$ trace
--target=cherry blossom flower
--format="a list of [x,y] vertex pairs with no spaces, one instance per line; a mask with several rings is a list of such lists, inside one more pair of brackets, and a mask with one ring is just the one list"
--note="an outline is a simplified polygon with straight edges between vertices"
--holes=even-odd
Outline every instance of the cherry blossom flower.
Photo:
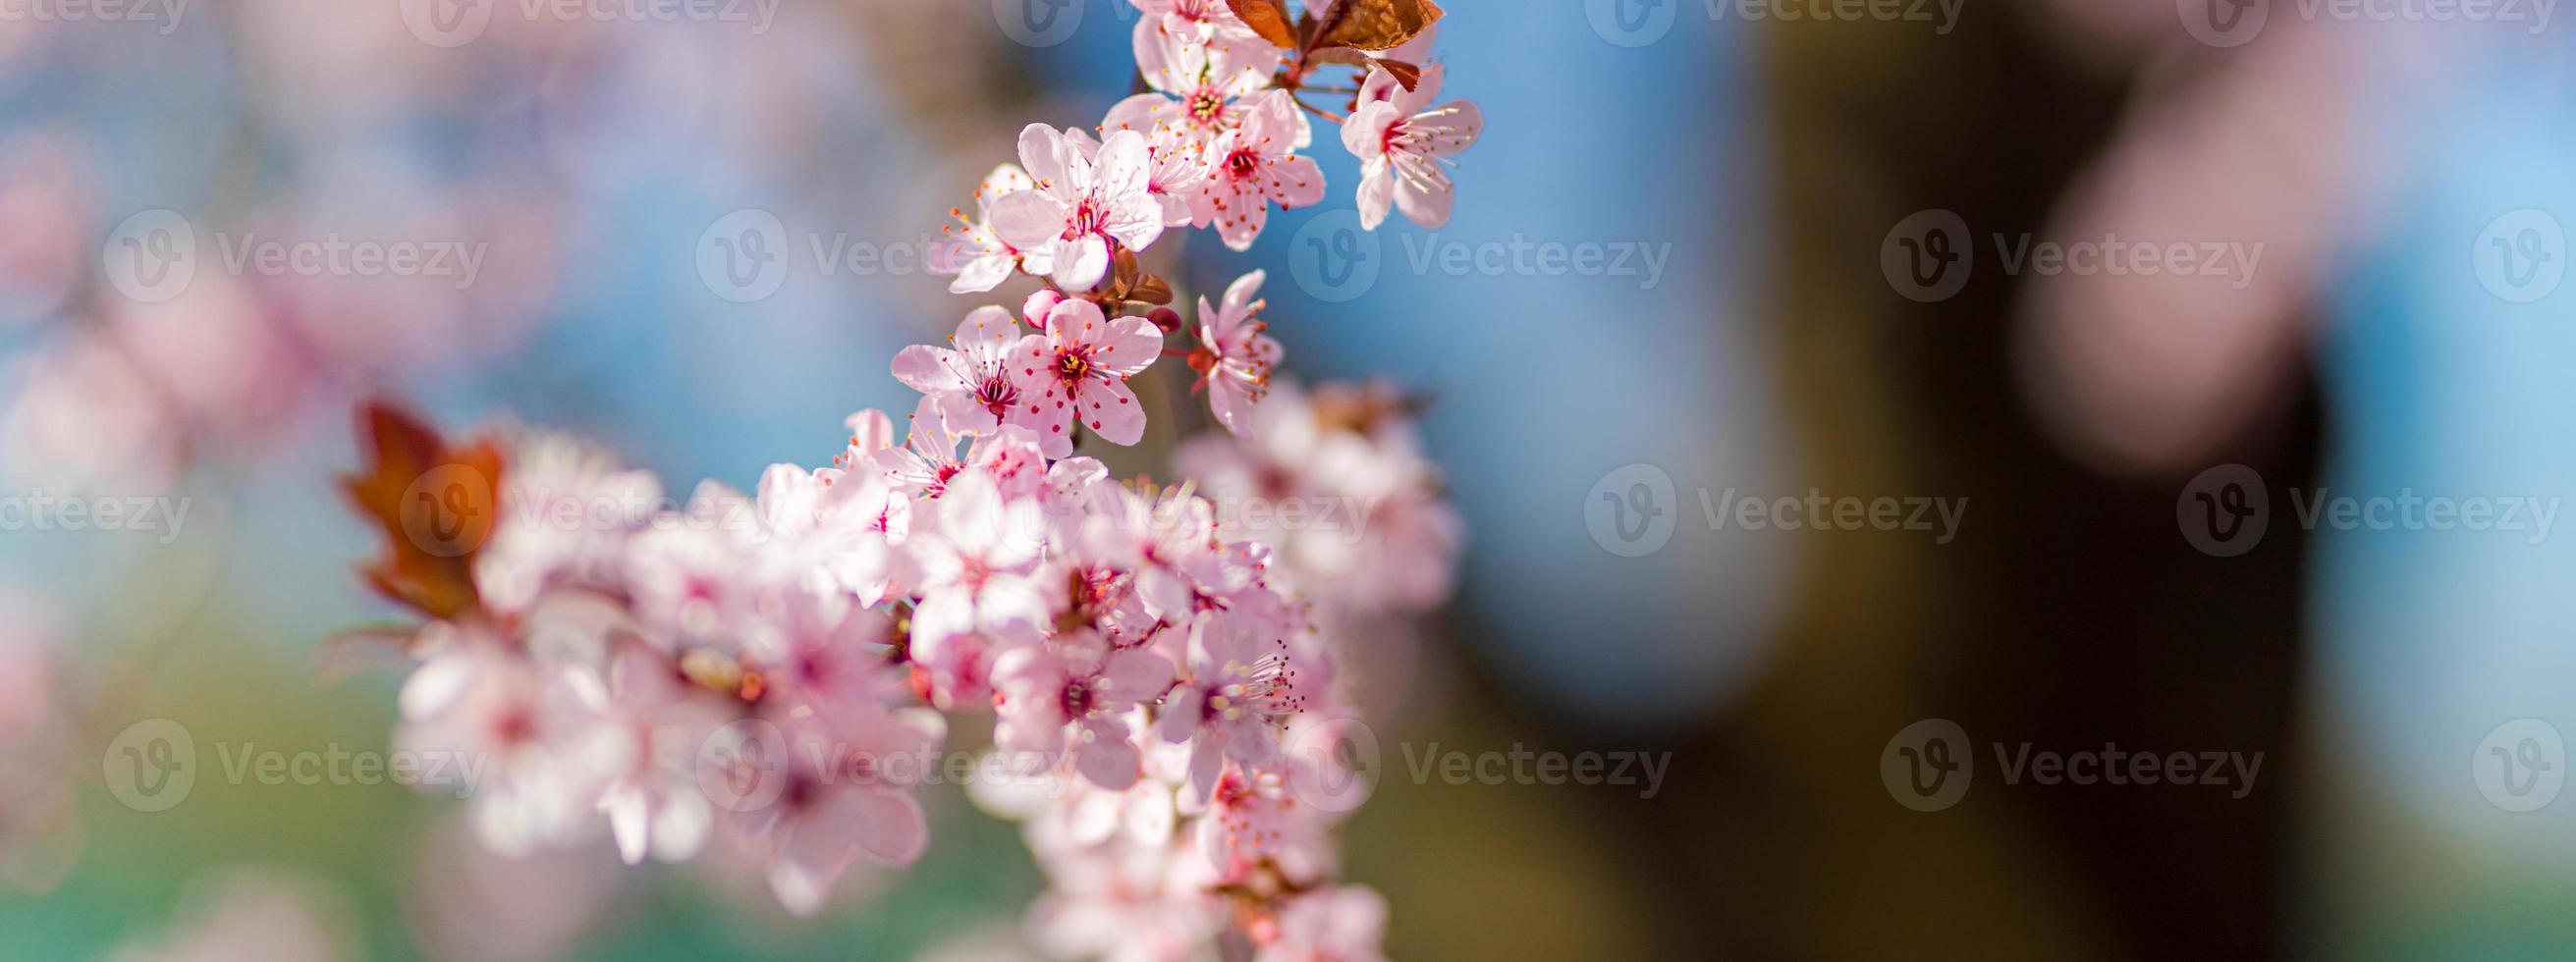
[[896,379],[938,401],[949,425],[961,433],[989,434],[1006,422],[1043,430],[1044,425],[1028,411],[1021,394],[1020,382],[1009,374],[1010,357],[1022,340],[1039,336],[1024,333],[1008,310],[997,306],[985,306],[970,312],[959,324],[950,339],[954,349],[920,345],[905,348],[896,355],[892,370]]
[[1214,546],[1214,522],[1208,503],[1182,490],[1153,501],[1122,485],[1105,482],[1092,488],[1089,517],[1083,529],[1081,545],[1090,560],[1132,574],[1134,591],[1150,614],[1174,623],[1186,622],[1195,610],[1195,595],[1201,584],[1226,580]]
[[623,469],[609,453],[568,436],[536,431],[518,441],[510,457],[511,471],[503,478],[498,522],[475,559],[474,580],[484,602],[496,612],[515,613],[529,606],[544,588],[561,585],[590,586],[614,583],[622,573],[626,536],[644,525],[663,498],[659,480],[649,472]]
[[1255,618],[1206,611],[1190,626],[1189,675],[1166,699],[1157,727],[1164,741],[1193,745],[1188,784],[1196,796],[1205,797],[1214,787],[1224,761],[1256,766],[1271,760],[1277,753],[1277,727],[1305,706],[1282,639],[1272,638]]
[[1324,177],[1313,159],[1294,153],[1311,136],[1310,127],[1287,92],[1275,90],[1261,96],[1244,112],[1240,127],[1221,133],[1209,147],[1212,183],[1194,199],[1193,225],[1214,228],[1229,248],[1247,251],[1266,223],[1271,203],[1287,209],[1315,204],[1324,197]]
[[604,773],[574,761],[584,756],[577,741],[591,732],[584,710],[542,667],[481,628],[434,624],[426,641],[432,653],[403,685],[399,698],[403,723],[394,738],[399,749],[419,757],[450,759],[448,778],[420,784],[424,790],[446,790],[468,796],[476,833],[487,846],[509,855],[572,841],[594,827],[595,803]]
[[1140,754],[1130,730],[1130,713],[1142,702],[1160,695],[1173,679],[1172,662],[1149,650],[1113,648],[1095,632],[1076,632],[1047,645],[1025,647],[1005,653],[995,663],[996,686],[1001,695],[995,744],[1008,751],[1051,753],[1070,747],[1076,769],[1093,784],[1116,792],[1135,784],[1139,776]]
[[1006,501],[989,475],[976,471],[957,475],[939,501],[932,530],[917,534],[906,544],[921,568],[920,591],[926,599],[912,616],[912,645],[928,655],[956,637],[979,633],[1003,639],[1034,638],[1051,613],[1029,570],[1040,556],[1042,523],[1034,500]]
[[1190,358],[1191,367],[1201,373],[1200,385],[1207,390],[1214,417],[1229,431],[1240,436],[1248,430],[1249,411],[1268,391],[1271,372],[1283,352],[1278,342],[1263,333],[1267,325],[1255,318],[1264,303],[1254,298],[1266,275],[1257,269],[1228,285],[1220,308],[1212,308],[1204,296],[1199,301],[1198,349]]
[[1239,17],[1235,16],[1225,0],[1130,0],[1131,4],[1144,15],[1137,29],[1138,43],[1149,33],[1200,42],[1218,40],[1234,43],[1246,42],[1267,45]]
[[790,913],[809,916],[820,909],[841,877],[860,859],[888,866],[910,865],[928,845],[926,816],[902,774],[905,765],[918,766],[934,752],[946,731],[939,715],[923,710],[890,710],[871,703],[823,702],[781,714],[787,760],[777,777],[784,778],[774,802],[743,814],[742,820],[768,842],[767,873],[773,890]]
[[1366,886],[1346,886],[1299,896],[1279,913],[1276,938],[1256,952],[1255,962],[1371,962],[1385,959],[1381,948],[1388,909],[1383,897]]
[[1162,208],[1148,190],[1152,164],[1145,136],[1132,130],[1115,131],[1101,141],[1096,154],[1090,157],[1067,132],[1040,123],[1024,128],[1018,145],[1023,166],[1038,180],[1035,188],[1003,195],[993,202],[989,214],[998,238],[1022,252],[1021,268],[1034,275],[1047,276],[1064,290],[1087,290],[1108,273],[1114,246],[1142,251],[1163,231]]
[[1018,166],[1004,163],[988,175],[974,194],[978,210],[976,218],[968,221],[961,211],[951,211],[962,226],[948,228],[928,252],[927,269],[934,274],[957,276],[948,289],[957,294],[990,291],[1022,266],[1023,251],[1002,239],[992,226],[995,201],[1002,197],[1033,190],[1037,182]]
[[1135,40],[1138,66],[1151,92],[1135,94],[1112,106],[1104,120],[1104,129],[1169,133],[1180,143],[1204,145],[1221,133],[1239,127],[1249,105],[1269,86],[1270,76],[1281,64],[1279,52],[1253,36],[1248,43],[1210,43],[1182,33],[1153,33],[1140,29]]
[[689,684],[669,670],[669,661],[642,646],[628,646],[612,657],[605,673],[569,672],[563,679],[574,696],[597,720],[585,734],[592,765],[610,773],[596,807],[605,814],[621,858],[632,866],[649,854],[660,861],[683,861],[695,855],[709,836],[715,810],[688,772],[663,765],[661,760],[698,749],[702,740],[728,719],[727,707],[709,690]]
[[1391,203],[1420,225],[1437,229],[1449,222],[1454,202],[1454,186],[1446,167],[1455,163],[1448,159],[1472,145],[1482,133],[1483,117],[1472,101],[1456,100],[1434,106],[1446,72],[1440,63],[1424,66],[1416,87],[1407,91],[1384,67],[1373,67],[1353,110],[1341,129],[1344,146],[1362,160],[1362,181],[1358,190],[1358,208],[1363,228],[1373,230],[1386,219]]
[[1047,457],[1066,457],[1072,452],[1071,424],[1079,420],[1112,444],[1131,445],[1141,439],[1146,417],[1124,381],[1148,367],[1160,354],[1163,335],[1149,320],[1137,317],[1105,318],[1098,306],[1083,300],[1064,300],[1050,308],[1044,339],[1024,338],[1014,352],[1024,398],[1029,398],[1030,413],[1044,420],[1045,428],[1035,432]]

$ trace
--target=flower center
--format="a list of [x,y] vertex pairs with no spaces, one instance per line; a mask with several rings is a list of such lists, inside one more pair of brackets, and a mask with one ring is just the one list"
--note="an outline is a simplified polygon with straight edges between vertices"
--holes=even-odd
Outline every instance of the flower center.
[[1220,120],[1226,97],[1212,88],[1201,88],[1190,95],[1186,105],[1187,114],[1196,122],[1202,125],[1212,125]]
[[1096,703],[1098,697],[1085,680],[1075,679],[1067,682],[1061,693],[1061,705],[1065,718],[1074,719],[1087,717]]
[[1224,165],[1230,176],[1236,179],[1248,178],[1257,171],[1261,163],[1261,158],[1255,150],[1247,147],[1235,149],[1224,161]]
[[1010,408],[1018,402],[1017,387],[1005,376],[997,373],[985,378],[975,391],[974,396],[977,403],[984,407],[998,419],[1004,416]]
[[1060,349],[1053,370],[1059,379],[1068,385],[1074,385],[1090,376],[1092,369],[1085,352],[1072,349]]
[[1077,206],[1062,237],[1068,240],[1103,232],[1108,220],[1108,212],[1091,198],[1084,198]]

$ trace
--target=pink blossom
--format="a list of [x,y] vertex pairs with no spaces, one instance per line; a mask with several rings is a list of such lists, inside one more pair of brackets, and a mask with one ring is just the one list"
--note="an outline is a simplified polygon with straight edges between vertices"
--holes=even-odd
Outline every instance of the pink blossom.
[[1023,129],[1019,144],[1022,163],[1037,182],[1035,188],[997,197],[989,213],[999,239],[1022,252],[1021,267],[1030,274],[1050,277],[1057,286],[1069,291],[1087,290],[1108,273],[1114,245],[1137,251],[1151,244],[1163,231],[1162,208],[1148,190],[1152,164],[1144,135],[1123,129],[1106,136],[1092,157],[1066,132],[1040,123]]
[[1140,703],[1159,696],[1171,682],[1174,669],[1168,660],[1148,650],[1113,648],[1095,632],[1077,631],[1043,645],[1017,649],[1000,656],[993,671],[1001,697],[995,744],[1008,751],[1051,753],[1070,747],[1076,769],[1093,784],[1116,792],[1135,784],[1139,776],[1140,754],[1130,730],[1130,714]]
[[989,434],[1006,422],[1042,431],[1044,426],[1027,408],[1017,380],[1010,376],[1010,356],[1025,337],[1017,322],[1005,308],[987,305],[970,312],[958,325],[950,340],[954,348],[915,345],[898,352],[891,368],[896,379],[938,401],[948,423],[961,433]]
[[1271,372],[1283,354],[1279,343],[1263,333],[1267,325],[1255,317],[1264,305],[1255,296],[1266,275],[1257,269],[1228,285],[1220,308],[1212,308],[1205,297],[1200,297],[1198,337],[1202,347],[1191,359],[1192,366],[1202,372],[1200,384],[1206,388],[1214,416],[1230,433],[1245,434],[1250,410],[1268,391]]
[[927,847],[927,823],[921,804],[911,795],[910,784],[944,737],[945,725],[937,714],[923,710],[890,710],[872,703],[823,702],[780,713],[787,759],[777,777],[785,779],[772,803],[743,814],[745,825],[767,842],[767,873],[773,892],[791,913],[810,916],[820,909],[841,877],[860,859],[888,866],[910,865]]
[[1433,107],[1446,73],[1441,64],[1425,65],[1416,87],[1406,91],[1384,67],[1373,67],[1353,111],[1341,128],[1344,145],[1363,162],[1357,204],[1363,228],[1374,230],[1385,219],[1391,204],[1425,227],[1440,228],[1448,222],[1454,202],[1454,187],[1446,167],[1455,165],[1449,158],[1476,142],[1484,125],[1480,109],[1471,101],[1455,100]]
[[1322,173],[1313,160],[1294,153],[1310,136],[1310,128],[1287,91],[1275,90],[1263,95],[1245,111],[1240,127],[1221,133],[1209,146],[1213,182],[1194,199],[1193,224],[1214,227],[1229,248],[1247,251],[1266,223],[1270,203],[1286,209],[1315,204],[1325,195]]
[[992,290],[1022,266],[1023,251],[1002,239],[993,227],[995,202],[1002,197],[1035,189],[1036,181],[1016,165],[1002,164],[986,176],[975,193],[977,216],[968,221],[961,211],[951,211],[962,226],[944,229],[942,238],[930,248],[926,268],[934,274],[957,275],[949,288],[951,293],[971,293]]
[[536,431],[519,439],[512,449],[499,500],[499,520],[475,557],[474,581],[485,604],[497,612],[516,613],[535,601],[540,591],[557,585],[592,586],[615,583],[621,576],[627,536],[645,524],[662,499],[660,481],[649,472],[623,469],[609,453],[568,436]]
[[1279,52],[1253,36],[1248,43],[1208,42],[1182,32],[1150,33],[1140,27],[1136,37],[1137,64],[1151,92],[1132,95],[1112,107],[1104,118],[1104,129],[1171,133],[1181,144],[1204,145],[1221,133],[1239,126],[1249,104],[1265,90],[1281,61]]
[[940,647],[961,636],[979,634],[1004,640],[1032,638],[1049,619],[1048,605],[1030,573],[1040,555],[1042,528],[1036,502],[1026,499],[1006,501],[989,475],[977,470],[957,475],[936,505],[935,522],[927,532],[919,532],[906,544],[921,570],[922,602],[913,615],[912,642],[914,649],[934,658]]
[[1303,710],[1305,698],[1298,691],[1296,672],[1291,668],[1284,637],[1274,636],[1255,618],[1214,611],[1202,613],[1191,626],[1188,677],[1167,697],[1157,728],[1165,741],[1192,744],[1188,784],[1199,798],[1213,790],[1222,764],[1230,760],[1245,765],[1263,764],[1276,756],[1278,730],[1289,716]]
[[1085,300],[1065,300],[1050,308],[1045,338],[1023,338],[1015,351],[1023,396],[1046,427],[1035,432],[1047,457],[1067,457],[1072,451],[1071,425],[1078,420],[1112,443],[1131,446],[1141,439],[1146,416],[1124,381],[1152,364],[1162,348],[1162,333],[1147,319],[1136,317],[1105,318],[1097,306]]
[[1276,938],[1260,948],[1255,957],[1256,962],[1371,962],[1384,959],[1382,947],[1388,910],[1384,898],[1372,889],[1354,885],[1319,891],[1297,897],[1278,914]]

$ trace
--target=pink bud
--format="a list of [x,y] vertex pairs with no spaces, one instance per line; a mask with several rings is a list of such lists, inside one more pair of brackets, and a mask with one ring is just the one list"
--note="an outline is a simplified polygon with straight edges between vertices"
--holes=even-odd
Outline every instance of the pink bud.
[[1044,288],[1033,293],[1024,301],[1023,314],[1029,325],[1043,329],[1046,325],[1046,318],[1053,307],[1065,299],[1063,294],[1051,288]]

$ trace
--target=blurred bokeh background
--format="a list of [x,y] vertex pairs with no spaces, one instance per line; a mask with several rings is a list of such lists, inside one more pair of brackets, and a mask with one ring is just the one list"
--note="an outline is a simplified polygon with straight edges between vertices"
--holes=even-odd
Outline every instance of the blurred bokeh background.
[[[1392,954],[1412,958],[2511,958],[2563,956],[2576,937],[2576,800],[2556,802],[2576,699],[2576,552],[2541,519],[2576,487],[2575,291],[2559,290],[2576,190],[2576,49],[2548,0],[2488,7],[2249,0],[1455,2],[1439,34],[1448,90],[1485,108],[1450,225],[1351,229],[1352,159],[1319,137],[1331,202],[1285,215],[1245,254],[1201,240],[1155,253],[1189,295],[1260,266],[1289,371],[1306,380],[1380,377],[1432,399],[1422,432],[1471,531],[1459,597],[1425,638],[1389,639],[1378,792],[1346,830],[1347,875],[1389,896]],[[921,866],[870,880],[824,920],[790,922],[737,865],[622,872],[605,849],[509,862],[457,842],[454,803],[394,786],[270,786],[201,772],[182,805],[141,812],[108,792],[101,758],[130,724],[170,718],[200,747],[382,750],[394,678],[319,681],[307,661],[331,631],[387,617],[352,572],[373,547],[330,483],[355,463],[350,404],[392,393],[459,427],[504,418],[593,436],[679,487],[828,458],[852,409],[910,407],[885,362],[978,304],[921,271],[920,251],[1027,122],[1090,124],[1131,85],[1127,0],[832,0],[544,8],[484,0],[174,0],[170,4],[0,6],[0,495],[159,500],[186,513],[158,531],[0,529],[0,956],[83,958],[266,939],[270,957],[1003,958],[1038,879],[1011,828],[945,795]],[[1454,785],[1410,776],[1406,752],[1669,752],[1660,785]],[[2261,755],[2251,784],[2048,784],[2011,757],[2106,750]],[[456,251],[447,271],[261,270],[257,247],[350,241]],[[1909,798],[1900,766],[1923,719],[1953,722],[1973,768],[1963,796]],[[782,228],[781,276],[749,290],[702,269],[706,239],[764,215]],[[2401,502],[2530,506],[2487,525],[2369,511]],[[1905,520],[1820,522],[1850,500],[1896,499]],[[145,258],[176,226],[194,244],[184,278]],[[1122,469],[1152,470],[1176,440],[1164,420]],[[1748,520],[1735,504],[1785,498],[1808,514]],[[2351,498],[2361,522],[2305,509]]]

